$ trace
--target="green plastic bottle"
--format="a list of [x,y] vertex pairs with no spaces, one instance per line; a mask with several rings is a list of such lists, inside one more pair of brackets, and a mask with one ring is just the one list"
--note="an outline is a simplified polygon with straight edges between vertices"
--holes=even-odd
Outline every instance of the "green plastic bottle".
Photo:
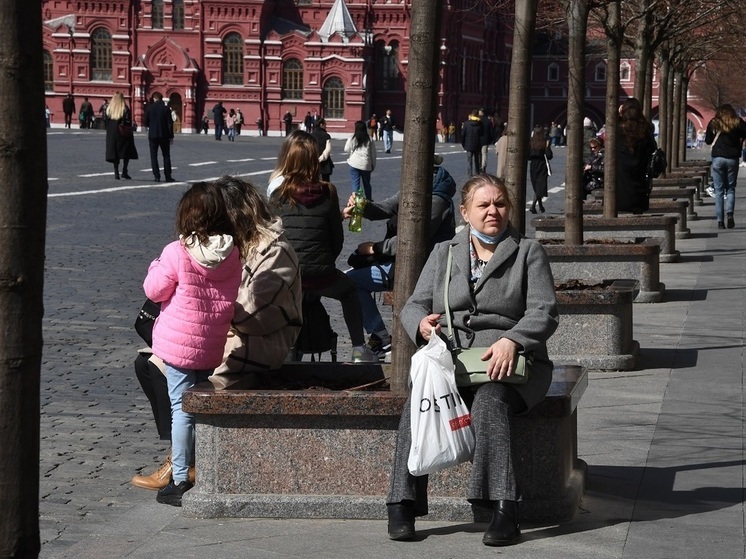
[[367,204],[367,200],[364,191],[361,186],[355,194],[355,203],[350,216],[348,228],[350,232],[359,233],[362,231],[362,222],[365,205]]

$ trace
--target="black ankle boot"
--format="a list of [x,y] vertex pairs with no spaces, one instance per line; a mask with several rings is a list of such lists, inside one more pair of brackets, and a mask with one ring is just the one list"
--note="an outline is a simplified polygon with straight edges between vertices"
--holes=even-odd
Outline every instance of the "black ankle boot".
[[400,541],[412,541],[415,537],[415,520],[413,508],[400,503],[387,505],[388,513],[388,536],[391,540]]
[[495,502],[492,520],[485,533],[483,539],[483,544],[490,546],[504,546],[516,544],[520,541],[521,535],[518,520],[518,503],[515,501],[502,500]]

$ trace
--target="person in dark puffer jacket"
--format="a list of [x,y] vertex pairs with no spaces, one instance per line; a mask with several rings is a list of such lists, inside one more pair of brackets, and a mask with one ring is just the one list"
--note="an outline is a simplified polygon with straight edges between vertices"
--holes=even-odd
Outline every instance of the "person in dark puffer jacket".
[[343,247],[344,236],[337,192],[333,184],[319,180],[319,155],[317,143],[311,134],[296,129],[288,138],[286,169],[282,185],[273,192],[270,198],[271,209],[282,219],[284,232],[299,258],[303,291],[322,297],[329,297],[340,301],[352,344],[352,362],[377,362],[378,358],[365,344],[361,307],[354,282],[337,268],[335,262]]
[[462,126],[462,146],[467,153],[467,169],[469,177],[479,173],[482,167],[481,158],[481,151],[483,132],[483,127],[480,119],[478,110],[473,110]]

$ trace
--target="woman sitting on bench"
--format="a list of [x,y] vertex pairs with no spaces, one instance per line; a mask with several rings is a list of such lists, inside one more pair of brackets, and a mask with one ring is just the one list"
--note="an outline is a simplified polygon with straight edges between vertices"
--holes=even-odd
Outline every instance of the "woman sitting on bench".
[[[546,342],[556,329],[559,320],[552,275],[547,256],[540,244],[521,235],[508,221],[511,203],[507,189],[502,181],[493,176],[482,174],[472,178],[462,187],[460,212],[467,226],[451,240],[440,243],[433,250],[422,271],[415,289],[401,312],[401,323],[413,341],[420,346],[429,340],[432,327],[439,336],[446,321],[444,295],[448,253],[453,252],[449,294],[455,345],[459,347],[487,347],[483,359],[488,360],[487,373],[493,382],[461,388],[459,393],[470,408],[476,444],[467,499],[473,504],[492,507],[493,519],[483,537],[483,544],[491,546],[510,545],[519,542],[518,503],[520,495],[516,480],[512,436],[513,416],[525,413],[544,399],[552,380],[553,365],[548,356]],[[411,442],[410,404],[406,402],[400,423],[387,503],[389,537],[394,540],[411,540],[415,538],[415,517],[427,514],[427,476],[411,476],[407,465]],[[531,354],[533,359],[528,382],[520,385],[497,382],[513,372],[519,351]]]

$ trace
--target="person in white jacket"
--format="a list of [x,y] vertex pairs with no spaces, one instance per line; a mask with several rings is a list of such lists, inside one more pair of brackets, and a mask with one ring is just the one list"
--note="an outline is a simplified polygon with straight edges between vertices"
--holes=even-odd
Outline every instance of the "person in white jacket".
[[376,151],[375,144],[368,136],[366,124],[362,121],[356,121],[354,134],[347,140],[344,150],[349,156],[347,160],[351,176],[353,193],[358,190],[362,181],[363,188],[367,199],[372,201],[372,192],[370,180],[372,171],[374,170],[376,163]]

